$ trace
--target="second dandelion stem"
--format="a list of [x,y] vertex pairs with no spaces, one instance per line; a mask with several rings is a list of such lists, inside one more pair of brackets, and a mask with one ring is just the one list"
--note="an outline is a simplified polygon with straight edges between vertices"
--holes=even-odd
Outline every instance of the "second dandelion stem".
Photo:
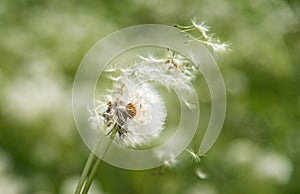
[[95,155],[91,152],[87,161],[84,167],[83,171],[81,175],[80,180],[75,191],[75,194],[80,194],[81,191],[84,185],[86,178],[87,177],[91,167],[93,161],[95,157]]
[[[76,189],[75,194],[87,194],[92,183],[96,175],[98,169],[102,163],[102,159],[98,158],[94,153],[98,153],[100,145],[105,142],[103,137],[107,136],[103,133],[100,133],[99,138],[98,136],[98,141],[95,147],[91,153],[87,161],[83,171],[79,182]],[[109,141],[109,142],[104,145],[105,147],[102,148],[104,151],[101,158],[103,158],[106,154],[114,138],[117,131],[115,127],[109,136],[110,136]],[[92,162],[96,159],[94,158],[97,157],[96,161],[94,163]]]
[[[91,171],[89,176],[83,189],[83,190],[82,194],[87,194],[88,191],[91,185],[93,180],[95,177],[99,167],[102,163],[103,161],[99,158],[97,158],[97,159],[92,170]],[[111,139],[107,145],[103,154],[103,156],[105,156],[108,150],[108,149],[113,141],[115,135],[117,131],[117,130],[114,129],[110,135],[111,137]]]

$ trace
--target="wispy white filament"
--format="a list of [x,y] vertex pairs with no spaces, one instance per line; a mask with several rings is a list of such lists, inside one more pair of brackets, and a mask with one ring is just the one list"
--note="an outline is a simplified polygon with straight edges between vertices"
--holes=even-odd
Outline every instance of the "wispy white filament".
[[[193,108],[194,105],[190,103],[189,97],[193,90],[193,86],[191,82],[196,76],[198,72],[198,67],[185,57],[179,54],[173,54],[169,51],[168,54],[165,58],[156,58],[150,55],[147,57],[141,56],[142,61],[135,63],[130,68],[120,69],[122,75],[126,75],[142,82],[146,80],[155,82],[169,89],[176,88],[177,91],[180,91],[182,100],[188,107]],[[111,80],[116,80],[122,77],[115,77]]]
[[214,51],[218,53],[225,53],[230,51],[229,46],[229,44],[221,42],[219,39],[214,37],[213,35],[209,34],[210,28],[211,27],[206,26],[204,22],[200,23],[198,22],[196,18],[193,18],[191,21],[192,25],[190,26],[177,26],[180,28],[185,32],[194,31],[194,30],[198,32],[199,33],[199,37],[189,36],[191,38],[189,41],[189,42],[193,41],[197,41],[212,48],[213,50]]

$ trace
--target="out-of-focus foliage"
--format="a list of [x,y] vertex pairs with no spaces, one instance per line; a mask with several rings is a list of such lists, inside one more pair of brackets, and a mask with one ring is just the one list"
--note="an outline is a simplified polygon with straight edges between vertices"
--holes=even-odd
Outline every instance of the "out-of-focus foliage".
[[[212,1],[208,0],[162,1],[156,0],[144,1],[140,0],[110,1],[82,1],[0,0],[0,140],[0,194],[30,194],[71,193],[74,189],[89,151],[81,140],[72,119],[71,96],[72,84],[76,70],[88,49],[100,39],[114,31],[127,26],[148,23],[156,23],[170,25],[177,23],[188,24],[190,19],[195,16],[209,24],[217,35],[231,43],[232,54],[217,56],[217,61],[223,73],[228,95],[228,106],[227,115],[223,131],[217,143],[199,165],[191,160],[181,160],[171,169],[159,169],[143,171],[126,171],[107,165],[102,166],[90,193],[146,193],[181,194],[254,193],[274,194],[285,193],[300,193],[300,148],[300,77],[300,31],[299,22],[300,4],[296,1],[264,0],[228,1],[220,0]],[[210,108],[209,92],[202,77],[194,83],[199,93],[201,108],[201,121],[198,134],[191,148],[196,149],[208,121]]]

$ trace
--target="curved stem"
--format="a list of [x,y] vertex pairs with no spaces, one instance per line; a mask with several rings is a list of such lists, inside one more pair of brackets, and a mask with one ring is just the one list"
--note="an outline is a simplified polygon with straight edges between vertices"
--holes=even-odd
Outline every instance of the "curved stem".
[[[94,178],[99,167],[102,162],[102,161],[99,157],[93,164],[93,160],[94,162],[96,155],[93,153],[97,153],[98,150],[105,136],[105,133],[101,133],[101,131],[98,137],[98,141],[94,148],[91,152],[85,165],[83,170],[78,184],[75,191],[75,194],[86,194],[88,191],[91,185]],[[105,149],[103,156],[107,153],[108,149],[112,142],[112,140],[111,140]],[[116,129],[113,129],[112,133],[110,135],[111,138],[113,139],[117,131]]]
[[91,172],[88,178],[87,179],[86,184],[85,184],[83,189],[82,194],[87,194],[90,187],[97,173],[97,171],[102,162],[102,160],[98,158],[92,170],[91,171]]
[[[92,170],[91,171],[88,177],[85,185],[84,186],[82,194],[87,194],[88,191],[97,173],[99,167],[102,163],[103,161],[99,158],[97,158],[97,159]],[[117,131],[118,130],[113,129],[113,130],[110,136],[111,136],[112,139],[111,139],[109,143],[105,149],[105,151],[103,155],[103,157],[105,156],[110,146],[113,141],[115,135]]]
[[93,161],[95,157],[95,155],[91,152],[85,165],[81,175],[80,180],[76,188],[75,193],[76,194],[80,194],[81,191],[87,176],[89,172]]

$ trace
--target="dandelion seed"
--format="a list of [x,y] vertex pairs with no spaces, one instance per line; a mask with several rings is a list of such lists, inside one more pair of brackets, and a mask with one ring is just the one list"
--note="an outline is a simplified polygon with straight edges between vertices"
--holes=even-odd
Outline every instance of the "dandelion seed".
[[230,45],[226,43],[222,43],[220,44],[214,44],[213,48],[216,52],[221,53],[226,53],[226,52],[230,51],[229,46]]
[[159,59],[154,57],[149,54],[148,53],[148,57],[140,56],[138,57],[144,61],[158,63],[163,63],[164,61],[164,59]]
[[197,23],[197,19],[194,17],[191,21],[193,26],[198,30],[200,31],[202,35],[205,39],[209,39],[210,37],[211,36],[207,35],[207,31],[208,32],[210,27],[205,25],[205,22],[200,23],[202,24]]
[[170,168],[172,168],[176,166],[178,162],[178,161],[174,155],[173,153],[169,153],[162,151],[158,151],[160,152],[156,152],[157,158],[158,158],[163,161],[163,167]]
[[198,41],[202,42],[202,43],[207,45],[213,48],[214,51],[218,53],[225,53],[231,51],[229,48],[229,44],[225,43],[220,43],[220,40],[217,39],[216,41],[218,42],[203,41],[199,40]]
[[172,168],[175,167],[178,162],[179,161],[175,158],[171,158],[169,159],[164,161],[164,167],[168,168]]
[[120,80],[121,76],[114,76],[111,75],[107,76],[107,78],[113,81],[117,81]]
[[201,168],[197,168],[195,171],[196,174],[198,178],[203,179],[207,179],[208,178],[208,174],[204,172],[203,171]]
[[218,53],[226,53],[231,51],[229,48],[229,44],[225,43],[223,43],[212,35],[208,33],[210,31],[210,27],[205,25],[205,22],[199,23],[196,18],[193,18],[191,21],[192,25],[190,26],[185,26],[177,25],[178,28],[182,29],[183,32],[189,32],[196,31],[200,34],[199,35],[198,37],[195,37],[189,34],[186,35],[191,38],[186,42],[192,42],[194,41],[199,42],[212,48],[213,50],[214,51]]
[[146,81],[153,81],[159,84],[164,86],[170,90],[176,88],[182,95],[180,96],[187,107],[192,108],[196,105],[189,102],[189,98],[193,91],[193,87],[190,81],[195,78],[198,72],[197,70],[198,68],[193,64],[185,57],[176,53],[177,54],[169,54],[164,58],[155,58],[151,56],[147,57],[142,56],[140,57],[143,61],[134,64],[132,67],[122,71],[122,73],[128,75],[126,76],[131,77],[140,82]]
[[[153,56],[149,55],[148,57],[140,56],[141,59],[149,65],[149,63],[153,63],[157,65],[159,65],[161,70],[165,70],[165,72],[162,72],[162,75],[170,73],[177,73],[176,77],[180,73],[187,75],[190,78],[189,81],[194,78],[195,78],[195,74],[199,73],[198,72],[198,67],[194,64],[186,57],[174,51],[168,49],[168,51],[166,57],[162,58],[154,58]],[[173,70],[179,70],[177,71],[171,71]]]
[[186,149],[186,150],[192,157],[195,162],[199,163],[201,160],[201,159],[200,155],[196,154],[192,149]]

